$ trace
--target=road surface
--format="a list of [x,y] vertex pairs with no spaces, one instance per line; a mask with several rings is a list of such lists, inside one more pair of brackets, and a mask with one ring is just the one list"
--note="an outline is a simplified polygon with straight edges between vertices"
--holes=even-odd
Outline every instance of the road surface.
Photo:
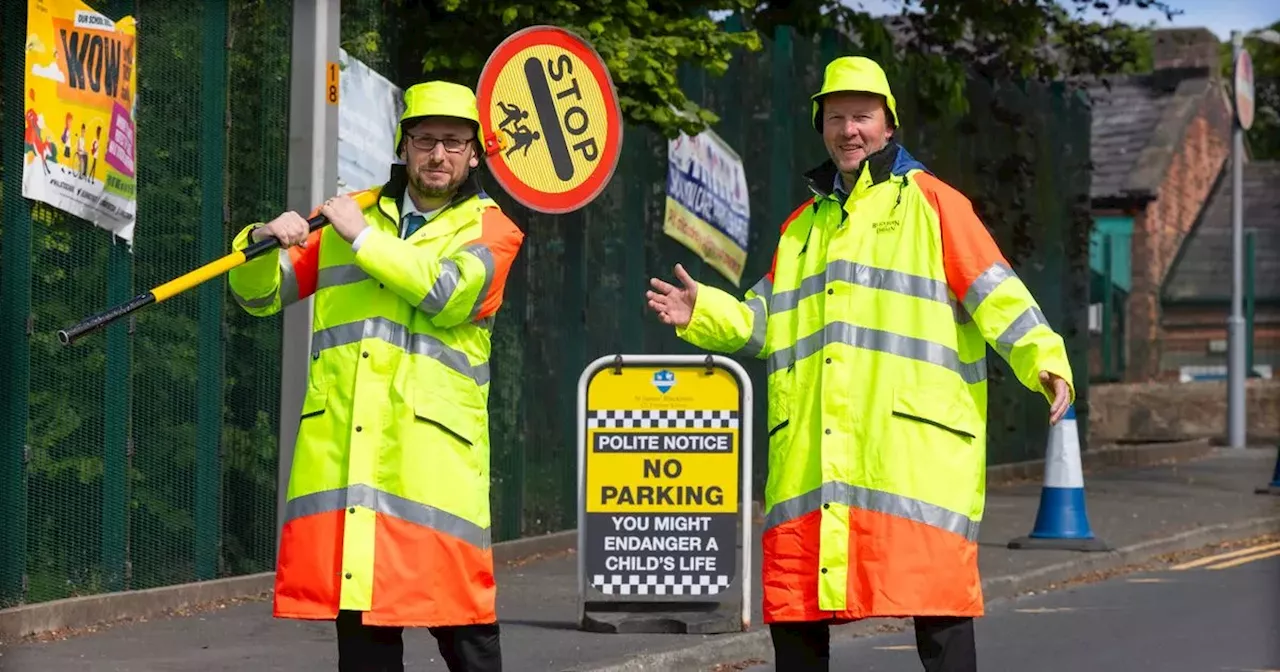
[[[1272,542],[1183,562],[1159,571],[1131,574],[1106,581],[995,604],[977,624],[980,671],[1033,670],[1037,672],[1129,672],[1156,670],[1163,672],[1280,672],[1280,542]],[[918,672],[921,668],[910,626],[905,632],[833,641],[831,669],[865,672]],[[746,672],[764,672],[775,669],[772,663],[747,668]]]

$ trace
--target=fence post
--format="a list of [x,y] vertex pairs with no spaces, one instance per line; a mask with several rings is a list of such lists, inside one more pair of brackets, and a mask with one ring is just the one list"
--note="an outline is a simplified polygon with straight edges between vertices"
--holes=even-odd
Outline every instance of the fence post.
[[[102,500],[101,556],[104,587],[107,591],[127,590],[128,485],[127,480],[132,412],[132,404],[130,322],[122,320],[106,328],[106,356],[103,407],[104,456]],[[125,243],[112,237],[108,255],[107,278],[107,304],[117,305],[133,297],[132,256]]]
[[1245,375],[1246,379],[1253,376],[1254,360],[1255,292],[1255,251],[1255,230],[1247,230],[1245,234],[1244,246],[1245,250],[1244,289],[1245,341],[1245,352],[1246,358]]
[[[576,433],[577,416],[575,403],[579,375],[586,363],[585,295],[587,291],[586,266],[585,223],[582,213],[578,211],[557,216],[563,236],[564,283],[562,339],[559,350],[559,385],[560,439],[563,446],[570,446]],[[560,482],[559,495],[561,519],[560,529],[572,529],[576,524],[576,461],[565,459],[558,475]]]
[[[292,23],[287,208],[298,212],[309,213],[337,190],[337,172],[338,105],[325,103],[326,66],[338,60],[340,20],[340,0],[295,1],[293,5]],[[279,435],[279,461],[277,501],[277,551],[280,531],[283,526],[289,476],[302,405],[306,390],[313,301],[309,298],[285,308],[282,328],[281,397]]]
[[1109,232],[1102,235],[1103,277],[1104,290],[1102,317],[1102,356],[1103,380],[1111,381],[1113,374],[1112,365],[1113,349],[1117,348],[1117,343],[1113,340],[1114,332],[1113,299],[1114,295],[1112,265],[1112,236]]
[[[796,112],[792,86],[792,71],[794,63],[791,27],[783,25],[775,27],[773,44],[770,55],[772,83],[772,96],[770,112],[771,129],[770,138],[771,148],[769,174],[771,178],[769,220],[767,226],[778,228],[795,205],[791,202],[792,185],[799,178],[793,172],[794,147],[793,116]],[[802,113],[808,118],[809,106],[802,106]]]
[[[223,405],[223,383],[225,369],[223,361],[223,308],[226,291],[225,276],[199,286],[198,302],[199,308],[197,344],[198,379],[206,382],[197,389],[197,438],[195,500],[195,567],[197,580],[209,580],[218,575],[221,540],[221,475],[220,460]],[[201,122],[201,210],[199,234],[200,255],[203,263],[225,255],[224,231],[226,118],[228,6],[226,0],[206,0],[203,32]]]
[[0,608],[23,602],[25,595],[27,520],[26,464],[30,370],[28,326],[31,308],[31,218],[29,204],[21,195],[24,154],[22,95],[25,65],[24,51],[27,3],[19,0],[5,0],[3,10],[6,17],[0,48],[6,92],[6,125],[1,131],[4,167],[2,258],[0,262],[0,344],[0,371],[4,371],[4,384],[0,386],[0,510],[4,511],[4,520],[0,527]]
[[[624,266],[626,270],[621,325],[622,349],[629,353],[641,353],[644,346],[645,293],[648,288],[645,241],[648,228],[652,226],[662,227],[661,222],[650,223],[647,217],[647,202],[652,184],[640,177],[648,166],[643,165],[653,157],[644,129],[625,128],[627,135],[620,159],[622,170],[619,174],[627,176],[623,186],[623,206],[621,214],[624,220]],[[655,270],[660,275],[670,274],[670,269]],[[665,164],[662,175],[666,175]]]
[[[133,386],[131,381],[132,365],[131,338],[132,320],[118,322],[107,327],[105,336],[106,356],[103,401],[103,474],[101,528],[101,558],[104,589],[109,592],[129,589],[128,552],[128,468],[131,457],[132,407]],[[112,237],[108,253],[107,278],[107,305],[118,305],[133,297],[133,258],[126,244]],[[114,20],[131,14],[137,16],[134,0],[114,0],[105,8]]]

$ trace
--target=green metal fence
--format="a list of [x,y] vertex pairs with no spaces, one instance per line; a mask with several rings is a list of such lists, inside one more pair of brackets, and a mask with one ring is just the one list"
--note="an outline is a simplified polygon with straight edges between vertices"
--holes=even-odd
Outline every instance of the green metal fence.
[[0,556],[0,606],[118,590],[139,589],[270,569],[273,563],[279,321],[249,319],[228,300],[224,283],[216,280],[66,348],[57,344],[55,330],[226,253],[230,230],[282,207],[285,188],[289,3],[214,0],[194,4],[147,0],[112,0],[88,3],[113,19],[130,13],[140,18],[137,107],[138,221],[134,252],[98,227],[20,197],[22,71],[26,0],[4,0],[4,146],[2,327],[5,331],[2,465],[0,483],[8,513]]
[[[7,514],[0,530],[0,607],[110,591],[138,589],[273,569],[281,318],[249,318],[230,301],[221,278],[66,348],[56,344],[55,330],[225,253],[232,234],[247,222],[269,218],[285,206],[291,3],[265,0],[212,0],[198,4],[145,0],[90,2],[112,18],[131,13],[140,18],[138,129],[139,203],[133,254],[102,230],[21,198],[21,88],[26,0],[0,0],[5,18],[0,79],[3,187],[0,191],[0,371],[0,505]],[[518,207],[487,179],[490,191],[528,235],[495,327],[491,403],[495,539],[502,540],[569,528],[576,524],[574,399],[579,372],[604,353],[694,353],[643,311],[649,276],[668,276],[677,261],[699,279],[740,292],[663,232],[666,140],[644,129],[628,128],[617,176],[596,202],[574,214],[547,217]],[[1051,87],[970,82],[968,114],[922,122],[912,73],[894,72],[904,143],[936,173],[966,192],[1044,308],[1045,315],[1068,339],[1086,423],[1089,111],[1082,100]],[[683,87],[724,118],[716,130],[742,155],[748,177],[752,214],[744,288],[767,270],[781,219],[806,195],[799,173],[825,158],[820,139],[807,124],[808,95],[819,86],[824,62],[850,49],[831,36],[804,40],[783,29],[759,53],[740,56],[722,79],[684,70]],[[1042,456],[1046,431],[1044,401],[1022,389],[990,350],[991,463]],[[413,63],[396,62],[397,25],[376,0],[344,3],[343,40],[377,34],[384,42],[374,56],[354,52],[402,86],[412,83]],[[746,361],[756,389],[756,437],[764,437],[764,365]],[[754,445],[757,492],[764,483],[764,442]]]

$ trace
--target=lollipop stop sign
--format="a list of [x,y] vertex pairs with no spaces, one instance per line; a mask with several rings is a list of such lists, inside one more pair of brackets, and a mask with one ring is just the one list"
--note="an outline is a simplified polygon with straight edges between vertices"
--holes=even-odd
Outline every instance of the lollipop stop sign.
[[526,207],[545,213],[566,213],[582,207],[595,198],[608,183],[616,167],[621,150],[622,123],[617,94],[604,62],[590,45],[572,33],[554,26],[534,26],[512,34],[495,49],[484,67],[476,92],[490,170],[503,189]]

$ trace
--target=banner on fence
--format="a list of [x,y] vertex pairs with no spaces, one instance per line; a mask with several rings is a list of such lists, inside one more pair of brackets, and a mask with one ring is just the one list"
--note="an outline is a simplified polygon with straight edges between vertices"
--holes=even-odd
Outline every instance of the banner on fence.
[[395,129],[404,106],[402,90],[358,59],[339,49],[340,82],[338,148],[338,193],[363,190],[383,185],[389,177],[391,164],[398,161],[394,146]]
[[49,205],[102,227],[132,243],[136,208],[135,130],[136,64],[136,30],[133,16],[113,21],[78,0],[29,0],[23,94],[25,105],[23,196]]
[[745,175],[740,157],[718,136],[710,130],[705,130],[696,136],[681,134],[668,142],[668,167],[666,208],[663,229],[665,234],[679,241],[735,284],[740,285],[747,250],[750,213]]

